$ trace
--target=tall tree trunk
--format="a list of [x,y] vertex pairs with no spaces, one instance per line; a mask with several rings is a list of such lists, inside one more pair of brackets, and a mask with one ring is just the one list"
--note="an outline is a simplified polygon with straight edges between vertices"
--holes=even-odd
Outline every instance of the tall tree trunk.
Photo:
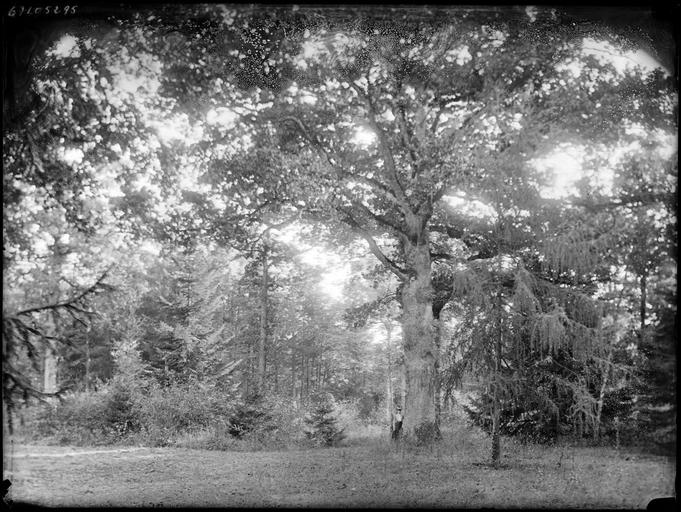
[[644,332],[646,321],[646,313],[647,291],[647,272],[644,271],[640,277],[640,336],[642,337]]
[[400,407],[404,412],[406,405],[406,394],[407,390],[406,375],[406,365],[403,357],[402,363],[400,366]]
[[499,397],[499,370],[500,348],[500,344],[497,340],[495,350],[495,367],[493,387],[493,398],[492,421],[492,462],[494,466],[498,468],[500,456],[500,409],[501,409]]
[[46,338],[43,356],[43,391],[46,393],[55,393],[57,390],[57,370],[58,366],[56,348],[53,340],[47,339]]
[[387,371],[386,394],[386,408],[387,418],[391,428],[391,434],[393,429],[393,397],[392,374],[391,342],[391,337],[392,327],[389,321],[385,323],[387,339],[386,343],[387,349]]
[[310,394],[310,359],[309,357],[305,357],[304,361],[305,381],[305,394],[306,400],[309,400]]
[[274,373],[273,377],[274,381],[274,391],[276,395],[279,391],[279,359],[275,354],[274,361]]
[[248,369],[246,383],[246,396],[250,396],[253,391],[254,375],[254,353],[253,340],[249,338],[248,345]]
[[597,405],[596,417],[594,426],[593,437],[595,441],[598,441],[600,434],[602,413],[604,402],[605,393],[607,388],[608,381],[608,377],[610,373],[610,365],[613,353],[613,348],[611,344],[608,352],[608,356],[605,362],[601,363],[601,383]]
[[427,233],[420,233],[415,244],[407,240],[403,240],[405,257],[410,276],[403,284],[401,295],[403,338],[407,389],[403,425],[403,435],[414,440],[420,444],[427,443],[440,437],[435,404],[435,393],[437,385],[436,363],[438,354],[436,343],[433,313],[433,290],[431,280],[431,261]]
[[[54,339],[44,338],[43,366],[43,391],[46,393],[55,393],[58,389],[58,359],[56,343]],[[45,314],[47,315],[45,327],[46,334],[51,337],[56,337],[57,333],[57,321],[55,311],[49,311]],[[58,293],[51,293],[50,297],[51,303],[58,302],[59,298]]]
[[437,353],[434,365],[436,382],[435,385],[435,394],[434,398],[435,402],[435,407],[436,421],[438,428],[440,424],[441,406],[441,385],[440,368],[439,364],[440,360],[441,334],[441,327],[442,327],[438,312],[438,317],[434,319],[435,335],[435,342]]
[[265,376],[265,349],[267,338],[268,304],[268,266],[267,245],[265,245],[262,252],[262,275],[260,301],[260,329],[258,341],[258,355],[257,378],[257,388],[259,392],[263,392]]
[[316,363],[315,372],[315,388],[316,390],[320,389],[321,385],[321,359],[318,355],[315,359]]
[[295,373],[296,369],[296,363],[295,354],[293,350],[291,350],[291,395],[292,399],[296,399],[296,392],[295,394],[296,386],[296,377]]
[[89,392],[91,387],[90,383],[91,379],[90,376],[91,356],[90,351],[89,328],[85,338],[85,374],[84,378],[85,382],[85,391]]
[[495,467],[499,467],[500,455],[500,416],[501,412],[500,393],[499,387],[500,383],[501,358],[502,338],[503,333],[502,326],[502,314],[501,291],[497,295],[497,332],[495,337],[494,350],[494,371],[493,392],[492,429],[492,463]]

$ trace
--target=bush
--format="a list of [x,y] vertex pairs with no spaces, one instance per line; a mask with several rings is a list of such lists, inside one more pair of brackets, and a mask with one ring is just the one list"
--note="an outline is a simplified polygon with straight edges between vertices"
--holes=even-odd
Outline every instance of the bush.
[[166,446],[174,444],[176,438],[184,434],[205,430],[212,425],[226,422],[231,410],[229,398],[215,391],[203,389],[198,382],[187,382],[171,386],[164,387],[156,383],[149,385],[145,393],[140,393],[136,399],[136,406],[141,423],[143,427],[139,439],[142,443],[154,446]]
[[90,445],[120,443],[140,443],[153,446],[166,446],[174,444],[175,439],[185,434],[205,430],[214,425],[225,425],[233,409],[228,398],[217,391],[203,389],[196,381],[162,388],[158,383],[139,382],[129,383],[117,377],[105,385],[99,391],[75,393],[63,399],[61,403],[39,405],[32,427],[33,434],[42,439],[77,445]]
[[80,392],[67,396],[59,403],[44,404],[40,406],[34,424],[36,434],[40,437],[54,439],[63,444],[85,445],[114,443],[123,441],[140,429],[140,424],[131,392],[119,381],[113,381],[97,392]]
[[258,398],[252,396],[234,405],[228,418],[224,417],[214,422],[207,428],[186,433],[177,437],[173,442],[175,446],[191,448],[214,450],[251,451],[294,448],[303,445],[306,438],[302,432],[303,418],[290,399],[284,397]]

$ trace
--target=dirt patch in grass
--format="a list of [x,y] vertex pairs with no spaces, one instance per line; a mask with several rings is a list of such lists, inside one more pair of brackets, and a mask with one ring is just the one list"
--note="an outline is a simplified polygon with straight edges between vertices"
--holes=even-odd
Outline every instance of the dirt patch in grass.
[[11,461],[5,452],[5,478],[12,480],[11,498],[18,502],[50,506],[200,507],[205,506],[234,507],[252,506],[305,507],[380,507],[615,508],[644,508],[652,498],[673,495],[676,461],[667,457],[626,454],[609,449],[571,448],[527,446],[506,443],[502,467],[496,470],[485,463],[487,455],[484,439],[464,439],[452,436],[437,449],[413,451],[382,441],[341,448],[272,452],[224,452],[171,448],[113,449],[74,449],[66,447],[16,446]]

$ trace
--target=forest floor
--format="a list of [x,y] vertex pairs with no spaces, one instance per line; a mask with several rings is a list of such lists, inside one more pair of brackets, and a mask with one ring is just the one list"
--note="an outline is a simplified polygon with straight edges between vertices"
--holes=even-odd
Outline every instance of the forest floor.
[[644,508],[652,498],[674,495],[675,459],[606,448],[579,448],[554,446],[522,445],[508,440],[503,443],[503,465],[497,470],[486,464],[489,448],[488,438],[465,431],[449,431],[439,449],[416,451],[393,445],[384,439],[350,439],[347,447],[280,451],[226,452],[171,448],[80,448],[53,446],[16,445],[4,454],[4,477],[12,481],[9,497],[17,503],[56,507],[243,507],[247,506],[308,507],[595,508]]

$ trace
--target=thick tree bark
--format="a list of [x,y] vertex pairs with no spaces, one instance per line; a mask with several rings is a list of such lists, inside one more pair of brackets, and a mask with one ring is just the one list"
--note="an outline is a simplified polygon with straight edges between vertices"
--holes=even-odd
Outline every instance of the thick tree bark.
[[437,384],[437,358],[436,333],[432,309],[433,301],[433,290],[431,280],[431,259],[429,250],[427,233],[420,233],[415,244],[405,240],[404,244],[407,267],[411,274],[409,279],[403,283],[401,297],[403,338],[407,389],[403,425],[403,435],[421,444],[428,443],[440,437],[435,400]]

